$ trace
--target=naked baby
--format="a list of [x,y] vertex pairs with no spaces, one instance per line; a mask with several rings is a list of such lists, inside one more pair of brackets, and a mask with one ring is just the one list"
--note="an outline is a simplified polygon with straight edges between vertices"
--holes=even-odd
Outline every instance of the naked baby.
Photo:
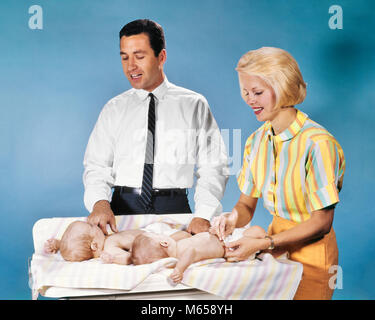
[[69,225],[63,234],[61,240],[53,238],[46,241],[44,246],[44,250],[48,255],[60,251],[61,255],[65,260],[73,262],[88,260],[94,258],[100,258],[105,263],[111,263],[127,265],[132,263],[131,256],[132,246],[135,238],[139,235],[145,233],[156,232],[164,234],[169,236],[173,239],[177,241],[184,237],[186,232],[173,228],[173,224],[162,222],[157,222],[151,223],[143,228],[137,229],[126,230],[106,236],[98,226],[82,221],[75,221]]
[[[174,283],[178,283],[182,281],[184,271],[193,263],[207,259],[218,258],[224,257],[225,252],[224,243],[218,239],[218,237],[208,232],[199,233],[192,236],[189,232],[180,231],[169,236],[164,234],[157,234],[152,232],[148,232],[137,235],[133,242],[131,258],[135,265],[150,263],[162,258],[173,257],[178,259],[170,278]],[[247,236],[257,238],[263,238],[266,233],[262,227],[254,226],[247,229],[243,232],[243,236]]]
[[131,264],[130,253],[129,251],[135,238],[140,234],[146,232],[143,230],[127,230],[105,236],[100,228],[83,221],[76,221],[71,223],[65,231],[61,239],[62,240],[52,239],[47,240],[44,247],[44,251],[49,254],[54,253],[60,250],[61,256],[68,261],[82,261],[100,257],[104,263],[113,263],[125,265]]

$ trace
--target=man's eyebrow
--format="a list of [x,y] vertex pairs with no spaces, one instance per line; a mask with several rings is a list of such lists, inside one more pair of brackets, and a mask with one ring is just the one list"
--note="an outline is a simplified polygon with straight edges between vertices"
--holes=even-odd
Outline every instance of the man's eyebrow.
[[[137,50],[133,52],[133,54],[137,54],[142,53],[140,54],[144,54],[147,52],[144,50]],[[120,51],[120,55],[127,55],[127,53],[122,51]]]

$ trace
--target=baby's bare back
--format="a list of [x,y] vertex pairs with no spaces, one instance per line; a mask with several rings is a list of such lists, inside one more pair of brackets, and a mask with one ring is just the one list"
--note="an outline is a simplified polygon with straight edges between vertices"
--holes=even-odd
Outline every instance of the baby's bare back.
[[194,260],[192,263],[207,259],[216,258],[222,258],[224,255],[224,248],[222,243],[215,234],[214,236],[208,232],[203,232],[195,235],[189,238],[184,239],[177,241],[177,259],[181,258],[184,253],[189,249],[193,248],[195,252],[194,256]]

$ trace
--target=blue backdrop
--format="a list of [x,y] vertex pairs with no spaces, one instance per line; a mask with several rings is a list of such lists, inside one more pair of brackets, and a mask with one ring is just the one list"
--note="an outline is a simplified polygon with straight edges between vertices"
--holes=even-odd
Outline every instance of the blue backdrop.
[[[374,279],[374,213],[372,183],[375,176],[371,158],[375,155],[375,146],[373,142],[375,66],[374,16],[375,2],[340,0],[331,1],[271,0],[200,1],[146,0],[135,1],[121,0],[102,1],[42,0],[1,0],[0,5],[0,102],[1,106],[0,129],[0,204],[2,224],[0,236],[0,299],[30,299],[27,263],[33,252],[32,227],[38,219],[46,217],[82,216],[88,215],[83,205],[82,162],[88,138],[103,105],[112,97],[130,88],[120,66],[118,32],[125,23],[138,18],[150,18],[160,23],[165,29],[168,56],[165,70],[169,80],[174,83],[206,95],[220,128],[229,129],[229,155],[237,156],[232,138],[235,129],[241,129],[241,157],[246,137],[262,124],[257,122],[250,109],[241,99],[235,66],[240,56],[249,50],[265,46],[280,47],[290,52],[298,61],[308,87],[307,98],[300,108],[314,120],[326,127],[338,140],[344,149],[347,165],[343,189],[340,195],[341,203],[337,206],[334,223],[340,252],[339,263],[342,269],[343,288],[335,290],[334,299],[371,299],[375,298]],[[240,195],[232,174],[222,203],[226,211],[230,211]],[[335,13],[329,13],[329,7],[334,4],[341,6],[343,13],[343,29],[331,29],[328,22]],[[260,204],[255,214],[254,223],[266,227],[272,218]],[[34,29],[37,23],[29,9],[34,4],[43,9],[43,29]]]

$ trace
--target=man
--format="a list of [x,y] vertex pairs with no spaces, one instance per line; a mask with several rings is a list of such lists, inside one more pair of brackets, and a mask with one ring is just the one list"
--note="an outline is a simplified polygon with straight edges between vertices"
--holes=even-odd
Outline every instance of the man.
[[194,182],[194,168],[196,168],[195,212],[187,230],[193,234],[209,230],[209,221],[214,214],[221,213],[222,207],[220,203],[228,177],[227,159],[225,146],[205,98],[194,92],[171,84],[164,75],[163,67],[166,60],[164,33],[160,25],[150,20],[144,19],[131,22],[124,26],[120,32],[120,52],[123,70],[133,88],[110,100],[103,108],[88,143],[84,159],[84,172],[83,179],[85,188],[84,201],[89,213],[88,222],[99,226],[107,234],[106,227],[108,223],[113,231],[117,232],[114,214],[171,213],[191,213],[187,198],[186,189],[192,187]]

